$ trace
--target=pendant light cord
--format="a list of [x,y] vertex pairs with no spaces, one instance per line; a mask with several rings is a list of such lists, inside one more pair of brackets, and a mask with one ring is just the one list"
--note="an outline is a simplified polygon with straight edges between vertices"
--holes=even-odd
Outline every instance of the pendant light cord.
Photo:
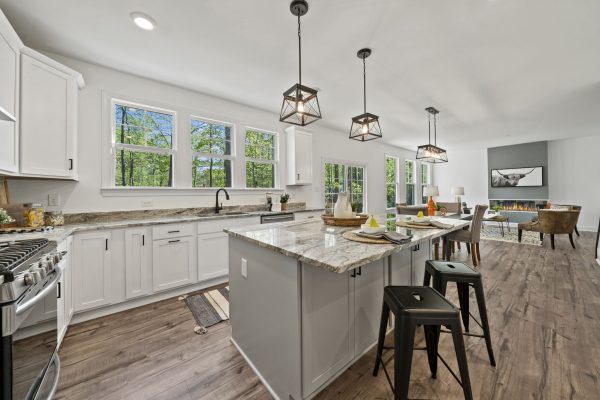
[[365,115],[366,113],[366,57],[363,56],[363,92],[364,110]]
[[431,113],[428,112],[428,141],[431,146]]
[[437,148],[437,129],[436,118],[436,114],[434,114],[434,144]]
[[301,48],[301,26],[300,13],[298,13],[298,33],[299,53],[299,84],[301,84],[301,77],[302,73],[301,68],[302,63]]

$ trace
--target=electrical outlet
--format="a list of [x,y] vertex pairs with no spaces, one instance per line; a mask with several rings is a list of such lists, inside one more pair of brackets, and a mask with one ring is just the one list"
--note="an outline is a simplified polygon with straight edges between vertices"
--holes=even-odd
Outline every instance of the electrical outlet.
[[60,206],[60,194],[54,193],[50,193],[52,194],[48,194],[48,205],[51,206]]
[[141,202],[141,206],[144,207],[153,207],[153,201],[151,200],[142,200]]
[[246,278],[247,280],[247,260],[243,258],[241,260],[241,273],[242,277]]

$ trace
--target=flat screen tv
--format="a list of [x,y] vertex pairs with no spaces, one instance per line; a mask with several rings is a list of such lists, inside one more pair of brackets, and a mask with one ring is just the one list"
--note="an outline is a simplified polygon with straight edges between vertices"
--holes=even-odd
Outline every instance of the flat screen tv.
[[491,187],[536,187],[543,186],[543,169],[542,165],[537,167],[510,168],[496,169],[491,169]]

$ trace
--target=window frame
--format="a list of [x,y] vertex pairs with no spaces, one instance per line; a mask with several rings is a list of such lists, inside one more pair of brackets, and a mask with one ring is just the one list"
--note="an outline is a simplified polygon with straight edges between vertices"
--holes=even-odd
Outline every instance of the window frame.
[[[279,145],[280,141],[279,132],[247,126],[244,128],[243,145],[244,146],[243,153],[243,175],[244,189],[255,190],[259,189],[270,190],[279,188]],[[274,137],[273,144],[273,160],[249,157],[246,156],[246,139],[248,131],[270,134]],[[274,178],[272,187],[266,187],[256,188],[247,186],[247,162],[253,162],[263,164],[273,164],[273,174]]]
[[[176,164],[178,131],[177,121],[178,117],[177,111],[127,100],[115,96],[110,98],[110,142],[111,146],[110,151],[110,172],[109,176],[111,188],[126,189],[169,189],[176,188],[176,179],[175,168]],[[169,149],[120,143],[116,142],[116,117],[115,106],[120,105],[173,116],[172,117],[171,148]],[[120,186],[116,185],[115,162],[116,164],[117,151],[122,149],[137,152],[158,154],[171,156],[171,186]]]
[[[190,163],[190,169],[193,169],[193,163],[196,158],[211,158],[226,159],[231,161],[231,186],[226,189],[231,189],[236,187],[235,171],[236,155],[236,131],[235,124],[233,123],[223,121],[199,116],[195,114],[191,114],[188,116],[189,128],[189,148],[191,156]],[[223,155],[194,151],[192,148],[192,120],[200,121],[211,124],[217,125],[221,125],[230,127],[230,139],[231,155]],[[215,189],[220,187],[194,187],[192,179],[191,186],[192,189]]]
[[[417,164],[415,160],[409,159],[408,158],[404,160],[404,166],[403,170],[405,190],[405,198],[407,205],[415,205],[417,184],[416,179],[417,172],[416,170]],[[406,172],[407,164],[412,164],[412,172],[413,170],[412,183],[407,180]],[[408,186],[410,183],[413,187],[413,195],[412,202],[409,204],[407,196],[409,195]]]
[[325,164],[339,164],[344,166],[344,179],[343,183],[344,187],[344,191],[348,192],[349,186],[349,182],[348,175],[350,167],[362,168],[363,172],[363,182],[362,189],[363,187],[362,200],[363,208],[362,213],[368,213],[367,195],[368,187],[368,173],[366,164],[343,160],[327,158],[323,158],[321,170],[321,180],[323,191],[321,198],[323,201],[323,207],[326,207],[325,199],[326,195],[326,189]]
[[[394,155],[386,154],[384,159],[385,187],[385,199],[386,211],[396,210],[396,204],[398,204],[400,183],[400,158]],[[395,165],[395,180],[394,184],[395,188],[395,203],[393,207],[388,207],[387,202],[387,187],[389,184],[387,180],[387,159],[394,159]]]
[[[421,168],[420,174],[421,196],[422,204],[426,204],[427,202],[427,196],[424,195],[424,191],[425,187],[432,184],[432,165],[429,163],[424,163],[422,162],[420,166]],[[427,182],[423,182],[423,168],[426,168],[427,172]]]

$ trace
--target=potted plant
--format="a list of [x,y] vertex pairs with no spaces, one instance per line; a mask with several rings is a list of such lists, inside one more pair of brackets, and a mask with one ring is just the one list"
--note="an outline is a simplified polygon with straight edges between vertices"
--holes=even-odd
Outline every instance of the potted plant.
[[290,196],[289,194],[285,193],[283,193],[280,197],[281,210],[287,210],[287,204],[289,200]]
[[498,214],[502,209],[502,207],[498,205],[496,205],[492,207],[492,209],[494,212],[494,213]]
[[7,213],[5,209],[1,208],[0,209],[0,228],[4,227],[3,226],[14,222],[14,219]]

